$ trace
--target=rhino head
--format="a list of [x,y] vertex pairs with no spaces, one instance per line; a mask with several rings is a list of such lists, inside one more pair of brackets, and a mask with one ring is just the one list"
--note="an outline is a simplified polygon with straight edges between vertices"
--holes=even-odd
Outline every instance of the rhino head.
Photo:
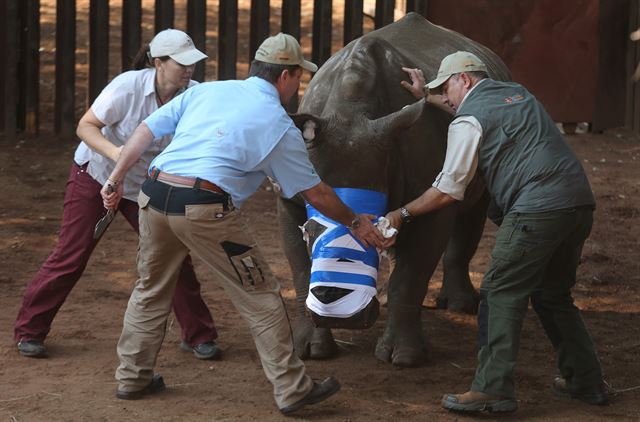
[[385,192],[387,188],[387,168],[392,150],[399,133],[413,125],[422,115],[425,105],[423,99],[398,111],[376,119],[369,119],[364,112],[356,112],[348,115],[333,113],[326,117],[303,113],[292,116],[297,127],[302,131],[309,155],[318,173],[326,183],[334,187],[349,187],[367,189]]

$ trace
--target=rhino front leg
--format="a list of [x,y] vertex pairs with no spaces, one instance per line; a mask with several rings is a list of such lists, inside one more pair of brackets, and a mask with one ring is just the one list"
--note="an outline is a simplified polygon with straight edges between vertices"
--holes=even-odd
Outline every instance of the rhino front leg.
[[402,367],[414,367],[425,363],[428,358],[427,339],[423,336],[421,318],[422,304],[425,297],[430,279],[446,246],[455,215],[455,206],[450,206],[436,213],[421,217],[401,228],[396,247],[396,265],[390,277],[388,291],[388,319],[383,335],[379,338],[375,353],[377,359]]
[[297,355],[302,359],[326,359],[335,356],[339,350],[329,329],[315,328],[310,317],[306,312],[305,303],[308,294],[311,263],[299,226],[303,225],[306,220],[306,211],[301,201],[284,199],[280,198],[278,202],[278,213],[283,247],[293,275],[293,282],[296,294],[296,317],[292,324],[294,345]]
[[469,264],[475,253],[482,235],[486,219],[489,197],[486,191],[481,198],[469,209],[459,212],[456,218],[450,239],[443,258],[443,266],[444,274],[442,287],[436,299],[437,308],[470,314],[476,314],[478,309],[479,296],[472,284],[469,275]]

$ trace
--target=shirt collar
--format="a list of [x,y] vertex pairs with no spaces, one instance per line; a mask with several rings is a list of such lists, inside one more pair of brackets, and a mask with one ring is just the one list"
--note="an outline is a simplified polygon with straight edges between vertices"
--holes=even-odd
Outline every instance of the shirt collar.
[[[143,71],[148,72],[144,80],[143,91],[145,97],[150,96],[154,96],[155,100],[156,92],[156,86],[155,82],[156,78],[156,68],[148,68]],[[183,93],[189,86],[191,82],[187,86],[182,88],[178,90],[172,98],[174,98],[179,95]]]
[[485,82],[486,79],[489,79],[487,78],[483,78],[468,91],[465,95],[461,103],[460,104],[457,109],[461,109],[460,108],[466,99],[472,91],[476,89],[476,87],[480,85],[481,83]]
[[273,97],[279,101],[279,94],[275,86],[271,83],[259,77],[254,76],[245,80],[248,82],[257,85],[262,92]]
[[143,71],[147,72],[146,78],[144,80],[143,92],[145,97],[151,95],[155,95],[155,86],[156,68],[148,68]]

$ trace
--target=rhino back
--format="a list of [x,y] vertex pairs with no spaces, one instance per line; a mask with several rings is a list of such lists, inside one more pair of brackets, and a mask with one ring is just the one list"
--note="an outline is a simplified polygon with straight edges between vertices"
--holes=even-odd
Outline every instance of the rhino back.
[[[400,81],[408,79],[401,67],[414,67],[422,69],[427,80],[435,79],[440,62],[444,56],[459,50],[470,51],[479,56],[487,65],[490,77],[500,80],[510,80],[509,70],[496,55],[488,49],[456,32],[434,25],[418,14],[410,13],[399,21],[369,33],[350,43],[330,58],[319,70],[311,81],[300,104],[299,112],[312,114],[332,120],[345,127],[359,127],[352,123],[364,116],[369,119],[376,119],[396,111],[416,101],[414,97],[401,87]],[[393,208],[419,195],[430,185],[442,167],[446,150],[446,133],[451,117],[440,110],[427,106],[422,116],[414,126],[397,134],[391,140],[387,163],[381,163],[380,171],[387,171],[387,188],[390,198],[390,207]],[[330,155],[314,152],[310,156],[323,179],[328,178],[328,160],[341,167]],[[349,142],[349,136],[345,136],[330,142]],[[354,160],[363,160],[362,149]],[[332,145],[328,152],[337,147]]]
[[497,80],[512,80],[509,70],[499,57],[489,49],[459,33],[434,24],[418,14],[412,12],[396,22],[380,29],[369,33],[363,36],[385,40],[397,48],[399,52],[414,59],[417,66],[423,70],[427,81],[435,79],[441,60],[447,55],[459,50],[468,51],[474,53],[487,65],[490,77]]

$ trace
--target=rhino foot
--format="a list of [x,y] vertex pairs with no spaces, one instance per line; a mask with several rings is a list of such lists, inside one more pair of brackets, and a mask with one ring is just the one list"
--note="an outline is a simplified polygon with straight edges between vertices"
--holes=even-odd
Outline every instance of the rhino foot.
[[394,346],[390,345],[385,342],[384,338],[380,337],[378,340],[375,351],[375,357],[382,362],[391,363],[395,366],[400,367],[417,367],[425,364],[428,360],[428,353],[427,348],[419,344],[406,345],[402,346],[398,345]]
[[329,329],[314,327],[310,319],[306,318],[302,318],[293,328],[294,346],[296,353],[300,359],[315,359],[319,360],[333,358],[338,354],[338,347]]
[[436,299],[436,305],[437,309],[447,309],[455,312],[473,315],[477,314],[479,301],[479,296],[476,292],[468,297],[450,298],[443,296],[438,296]]

